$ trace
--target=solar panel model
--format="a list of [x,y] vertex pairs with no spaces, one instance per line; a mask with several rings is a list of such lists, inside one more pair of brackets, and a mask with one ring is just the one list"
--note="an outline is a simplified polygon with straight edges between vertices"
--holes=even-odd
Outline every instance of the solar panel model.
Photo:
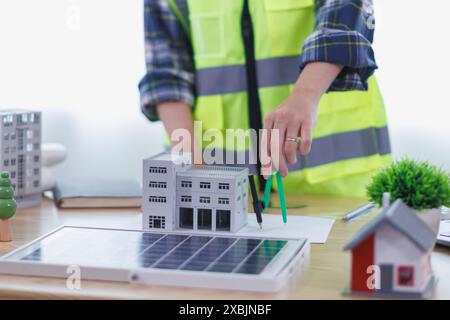
[[0,259],[0,273],[7,274],[64,278],[69,277],[68,270],[74,266],[79,267],[81,279],[116,281],[157,285],[168,285],[253,291],[272,292],[280,290],[294,275],[298,275],[309,255],[309,244],[306,239],[294,240],[261,239],[235,236],[170,233],[148,231],[75,227],[62,227],[16,250]]

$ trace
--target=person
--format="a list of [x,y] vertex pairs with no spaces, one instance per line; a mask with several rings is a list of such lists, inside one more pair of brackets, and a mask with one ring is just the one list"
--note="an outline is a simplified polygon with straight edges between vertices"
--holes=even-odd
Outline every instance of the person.
[[[150,121],[162,120],[169,135],[181,127],[194,135],[194,120],[202,120],[202,130],[214,129],[224,132],[228,129],[269,129],[268,136],[260,141],[274,160],[275,167],[284,177],[285,192],[300,194],[316,194],[361,196],[365,194],[365,186],[374,172],[391,161],[389,136],[383,101],[373,73],[377,68],[373,48],[374,24],[372,0],[321,0],[229,0],[225,1],[197,0],[144,0],[144,10],[146,73],[139,84],[142,111]],[[191,150],[205,146],[194,141]],[[232,149],[233,153],[248,152],[248,144],[244,150]],[[218,142],[218,148],[228,148],[224,142]],[[276,129],[279,134],[269,134]]]

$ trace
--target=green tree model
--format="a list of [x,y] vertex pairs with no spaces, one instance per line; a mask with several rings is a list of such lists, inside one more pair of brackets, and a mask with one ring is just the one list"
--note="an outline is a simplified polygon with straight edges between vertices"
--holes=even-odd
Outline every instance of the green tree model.
[[11,181],[8,172],[2,172],[0,175],[0,241],[2,242],[11,241],[11,227],[10,229],[9,219],[15,215],[16,209],[16,202],[13,197],[14,191],[11,185]]

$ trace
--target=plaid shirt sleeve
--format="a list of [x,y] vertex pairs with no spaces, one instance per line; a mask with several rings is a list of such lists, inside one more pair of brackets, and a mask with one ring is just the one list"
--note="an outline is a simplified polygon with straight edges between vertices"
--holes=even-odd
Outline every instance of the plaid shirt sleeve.
[[146,67],[147,72],[139,84],[139,88],[141,96],[141,105],[142,111],[147,118],[152,121],[159,120],[156,110],[156,106],[162,102],[173,101],[181,101],[192,107],[194,103],[194,66],[192,52],[187,36],[182,26],[177,19],[170,7],[167,0],[144,0],[144,7],[145,52]]
[[377,67],[372,46],[374,31],[374,24],[372,0],[315,0],[315,30],[307,39],[303,45],[303,50],[300,59],[300,71],[310,62],[321,61],[343,65],[344,69],[330,86],[329,91],[368,90],[367,80],[374,72]]

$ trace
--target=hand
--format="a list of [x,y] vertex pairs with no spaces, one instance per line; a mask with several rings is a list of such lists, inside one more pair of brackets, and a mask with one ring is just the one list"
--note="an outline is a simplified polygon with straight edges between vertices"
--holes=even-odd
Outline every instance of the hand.
[[[318,105],[321,97],[328,89],[334,80],[343,69],[342,65],[333,64],[325,62],[311,62],[305,66],[295,86],[291,95],[278,107],[273,111],[267,114],[264,121],[264,129],[268,129],[267,136],[263,135],[261,142],[261,147],[267,151],[267,153],[276,169],[285,177],[288,173],[287,164],[294,164],[297,160],[297,151],[304,155],[310,153],[312,142],[312,132],[315,125]],[[300,136],[300,145],[298,146],[297,142],[288,140],[299,138]],[[263,163],[263,170],[266,169],[266,164]],[[276,128],[278,131],[271,131]],[[265,171],[263,174],[267,177]]]
[[[316,122],[316,118],[318,103],[321,96],[314,92],[309,92],[302,90],[296,90],[281,105],[271,112],[266,115],[264,122],[264,129],[268,129],[266,143],[262,143],[266,148],[274,166],[284,177],[288,174],[288,165],[296,163],[297,159],[297,153],[299,152],[304,155],[310,153],[312,142],[312,132]],[[291,140],[300,138],[300,143]],[[271,130],[278,130],[276,132]]]

